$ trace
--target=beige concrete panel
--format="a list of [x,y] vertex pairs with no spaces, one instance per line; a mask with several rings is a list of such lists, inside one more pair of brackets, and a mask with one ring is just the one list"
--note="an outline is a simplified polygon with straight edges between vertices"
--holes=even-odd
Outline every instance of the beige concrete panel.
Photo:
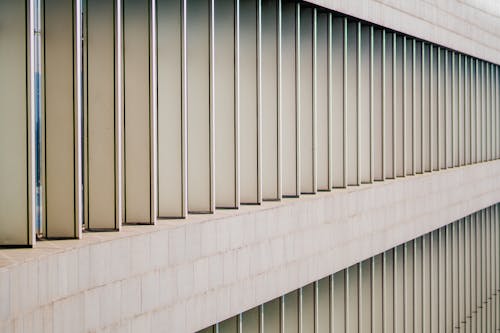
[[150,31],[151,25],[149,0],[124,0],[123,5],[124,91],[124,200],[125,210],[124,223],[151,223],[153,220],[151,216],[151,188],[152,184],[151,169],[151,135],[150,120],[153,115],[150,100],[150,93],[151,89],[150,80],[151,75],[150,70]]
[[300,162],[300,182],[301,193],[316,193],[316,150],[316,110],[314,102],[314,90],[316,87],[314,71],[315,61],[314,57],[315,53],[314,47],[315,47],[316,12],[313,8],[301,6],[300,13],[300,98]]
[[186,47],[184,40],[185,32],[183,28],[184,12],[184,0],[159,0],[157,4],[158,8],[157,20],[158,64],[158,173],[158,217],[182,217],[187,215],[187,161],[186,157],[187,149],[187,111],[186,90],[185,53]]
[[215,198],[217,207],[228,208],[235,208],[239,206],[238,169],[238,114],[239,110],[238,89],[236,78],[238,67],[236,55],[237,47],[236,4],[236,0],[231,1],[217,0],[215,4],[214,21],[215,28],[214,33],[214,51],[215,55],[214,66],[214,102],[215,134]]
[[296,33],[300,26],[300,7],[295,1],[289,0],[282,0],[281,9],[281,76],[280,81],[282,128],[282,158],[283,162],[282,167],[282,188],[284,196],[296,196],[300,195],[300,140],[299,135],[300,131],[299,110],[298,102],[300,98],[298,94],[299,92],[298,74],[297,70],[299,65],[298,48],[300,35]]
[[28,195],[29,191],[28,174],[28,134],[29,106],[27,98],[27,81],[28,77],[26,20],[27,10],[25,1],[17,1],[1,0],[0,5],[0,73],[0,123],[0,181],[1,185],[0,190],[0,245],[30,245],[30,222],[28,210]]
[[262,198],[262,169],[261,113],[258,80],[260,76],[260,49],[259,45],[260,41],[258,35],[259,31],[258,22],[259,0],[251,0],[247,1],[240,1],[240,13],[246,13],[240,16],[240,45],[239,59],[240,69],[239,73],[240,103],[240,126],[239,130],[240,136],[240,199],[242,203],[260,203]]
[[76,23],[74,21],[74,5],[72,1],[46,0],[44,4],[44,79],[45,103],[44,108],[45,156],[45,173],[44,178],[45,200],[45,217],[44,234],[48,237],[78,237],[78,231],[81,221],[77,207],[80,188],[76,188],[79,166],[74,163],[80,160],[74,147],[77,138],[78,110],[74,108],[77,104],[75,92],[75,66],[74,39]]
[[260,42],[261,48],[261,69],[260,88],[259,88],[262,117],[262,197],[265,200],[279,200],[281,196],[280,133],[280,119],[278,103],[278,23],[277,0],[261,0],[261,38]]
[[315,74],[315,80],[314,105],[316,112],[316,131],[315,135],[316,147],[316,178],[318,190],[330,190],[332,186],[331,168],[332,162],[332,152],[331,148],[332,130],[332,126],[331,111],[329,103],[329,93],[330,89],[329,78],[329,14],[318,10],[317,17],[316,41]]
[[345,152],[346,146],[344,125],[346,121],[344,111],[344,70],[343,66],[344,60],[344,19],[339,17],[333,17],[332,38],[333,51],[332,54],[332,90],[333,99],[332,114],[332,156],[333,162],[332,167],[333,187],[344,187],[347,185],[345,181]]
[[104,1],[90,0],[87,4],[87,108],[86,112],[87,120],[87,157],[85,163],[87,167],[87,185],[86,196],[87,202],[86,227],[92,229],[118,229],[121,222],[121,199],[120,186],[121,178],[120,173],[121,157],[120,153],[121,147],[116,144],[121,140],[120,136],[121,126],[117,124],[121,116],[121,100],[118,96],[121,89],[121,82],[117,82],[116,75],[121,69],[117,63],[120,51],[115,49],[116,36],[115,3],[110,0]]

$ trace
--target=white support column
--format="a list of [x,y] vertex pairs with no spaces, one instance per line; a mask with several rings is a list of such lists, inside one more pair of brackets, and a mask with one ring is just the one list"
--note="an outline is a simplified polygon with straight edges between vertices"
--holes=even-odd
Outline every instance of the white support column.
[[226,1],[222,0],[214,0],[214,76],[213,80],[214,84],[214,123],[215,129],[214,133],[215,175],[215,206],[222,208],[238,208],[240,203],[239,176],[239,105],[239,53],[239,0]]
[[0,189],[0,240],[0,246],[9,245],[30,246],[34,245],[35,239],[35,137],[34,80],[35,76],[34,59],[34,5],[32,0],[24,1],[17,1],[1,0],[0,5],[0,59],[0,118],[0,181],[2,185]]
[[250,204],[260,204],[262,200],[262,130],[261,87],[259,82],[261,75],[261,39],[260,35],[261,27],[261,0],[251,0],[247,1],[240,1],[240,12],[245,14],[240,16],[239,24],[240,28],[239,59],[240,69],[239,73],[240,109],[240,124],[246,124],[239,129],[240,137],[240,197],[241,203]]
[[298,197],[300,194],[300,136],[300,108],[299,104],[300,98],[300,84],[298,80],[300,76],[299,70],[300,66],[299,62],[300,58],[299,50],[300,42],[300,4],[292,0],[281,0],[281,65],[280,90],[281,98],[282,134],[284,139],[282,142],[282,159],[283,163],[282,174],[282,188],[284,196]]
[[317,163],[316,159],[317,151],[316,143],[317,135],[317,126],[316,122],[317,114],[315,99],[315,93],[317,88],[315,71],[316,61],[316,50],[317,38],[316,34],[317,24],[316,20],[317,18],[316,10],[311,7],[302,5],[300,11],[300,27],[299,31],[300,35],[299,76],[300,78],[298,82],[300,87],[299,98],[300,118],[299,116],[300,128],[300,189],[301,193],[314,194],[317,189]]
[[44,37],[43,41],[44,57],[43,63],[44,91],[43,125],[44,131],[44,171],[42,184],[44,191],[43,209],[44,216],[43,234],[50,238],[80,238],[83,214],[82,209],[82,164],[81,153],[82,143],[81,122],[82,118],[81,71],[82,60],[81,43],[81,1],[44,0],[43,5]]
[[155,40],[156,32],[156,2],[152,0],[123,0],[123,39],[124,47],[123,52],[124,74],[124,131],[123,135],[124,153],[124,223],[155,223],[156,213],[155,201],[156,189],[155,171],[156,139],[154,134],[157,102],[156,97],[156,65],[155,61],[157,52]]
[[158,27],[158,34],[157,38],[158,46],[158,121],[157,125],[158,141],[158,217],[185,217],[187,213],[187,93],[186,52],[187,48],[186,41],[186,0],[158,0]]
[[86,159],[85,163],[87,167],[85,186],[86,212],[85,216],[86,228],[93,230],[103,229],[116,230],[121,227],[123,211],[122,206],[122,171],[123,159],[122,155],[123,145],[122,141],[123,121],[123,83],[122,72],[123,68],[122,27],[122,0],[108,0],[104,1],[88,0],[87,5],[87,57],[86,136]]
[[262,119],[262,195],[264,200],[280,200],[282,195],[281,186],[281,119],[278,95],[279,80],[278,51],[279,47],[278,42],[278,4],[277,0],[261,0],[261,6],[259,27],[260,43],[261,49],[260,56],[261,70],[260,72],[259,91]]

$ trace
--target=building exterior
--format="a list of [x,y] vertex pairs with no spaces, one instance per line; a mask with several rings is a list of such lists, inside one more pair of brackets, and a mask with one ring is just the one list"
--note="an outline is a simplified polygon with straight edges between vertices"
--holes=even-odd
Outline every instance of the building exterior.
[[0,0],[0,332],[27,332],[491,332],[500,330],[500,7],[494,0],[341,1],[251,0]]

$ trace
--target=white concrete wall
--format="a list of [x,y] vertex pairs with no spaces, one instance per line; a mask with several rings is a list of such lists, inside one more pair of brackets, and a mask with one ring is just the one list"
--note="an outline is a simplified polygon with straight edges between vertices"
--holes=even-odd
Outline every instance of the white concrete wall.
[[500,65],[500,2],[493,0],[358,0],[308,0],[308,2],[315,4],[404,33],[460,51]]
[[492,161],[469,166],[335,191],[297,199],[286,199],[281,202],[266,202],[259,206],[246,206],[237,211],[218,211],[213,216],[205,215],[191,216],[186,220],[161,220],[157,226],[125,226],[120,233],[85,233],[82,240],[40,241],[36,249],[13,249],[0,251],[0,332],[79,332],[99,331],[140,332],[188,332],[198,330],[279,296],[376,254],[500,201],[500,161]]

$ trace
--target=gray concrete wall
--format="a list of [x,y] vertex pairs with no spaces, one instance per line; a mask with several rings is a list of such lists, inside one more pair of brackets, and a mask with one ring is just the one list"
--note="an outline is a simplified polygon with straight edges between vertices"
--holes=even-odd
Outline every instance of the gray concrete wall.
[[401,32],[457,50],[500,65],[500,2],[493,0],[388,0],[310,0],[306,2],[312,3]]
[[265,202],[260,206],[244,206],[238,211],[218,211],[213,215],[190,215],[187,220],[162,220],[155,226],[124,226],[120,233],[85,233],[82,240],[48,241],[39,242],[36,249],[1,250],[0,256],[0,331],[86,332],[93,331],[148,332],[188,332],[198,330],[270,300],[449,223],[500,201],[500,161],[492,161],[447,170],[323,193],[298,199],[285,199],[281,202]]

